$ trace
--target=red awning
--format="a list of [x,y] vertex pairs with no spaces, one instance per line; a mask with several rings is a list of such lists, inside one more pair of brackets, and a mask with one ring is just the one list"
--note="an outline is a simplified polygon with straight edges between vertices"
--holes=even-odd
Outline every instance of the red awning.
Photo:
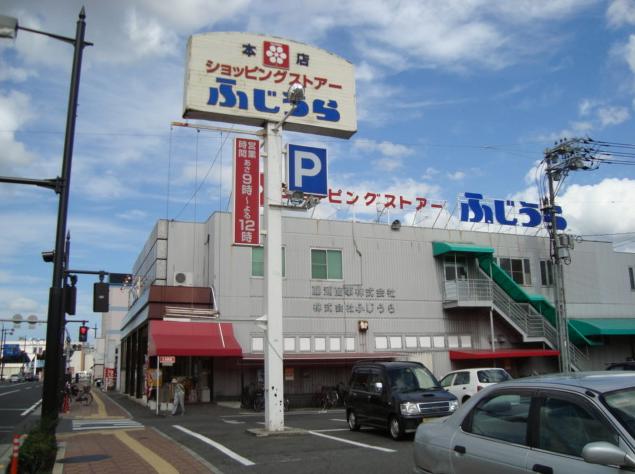
[[504,349],[506,350],[488,351],[461,351],[453,350],[449,351],[450,360],[465,360],[488,359],[518,358],[541,357],[556,357],[560,354],[558,350],[542,349]]
[[153,356],[157,355],[192,356],[242,357],[242,350],[233,333],[233,327],[232,323],[208,322],[187,322],[156,320],[149,323],[148,355]]

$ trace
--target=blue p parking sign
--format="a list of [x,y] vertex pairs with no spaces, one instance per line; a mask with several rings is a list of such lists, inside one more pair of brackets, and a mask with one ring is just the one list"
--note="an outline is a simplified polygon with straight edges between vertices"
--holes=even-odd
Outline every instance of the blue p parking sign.
[[300,191],[310,195],[325,196],[328,194],[327,173],[327,149],[288,144],[288,149],[287,182],[289,191]]

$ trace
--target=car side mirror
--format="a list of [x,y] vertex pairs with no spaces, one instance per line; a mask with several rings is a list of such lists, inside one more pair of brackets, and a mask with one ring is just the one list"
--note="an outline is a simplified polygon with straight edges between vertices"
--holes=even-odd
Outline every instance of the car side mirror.
[[381,393],[383,390],[383,383],[381,382],[375,382],[373,385],[373,391],[376,393]]
[[621,467],[635,467],[635,459],[619,447],[607,442],[594,442],[586,444],[582,451],[582,456],[585,461],[589,463],[601,465],[617,465]]

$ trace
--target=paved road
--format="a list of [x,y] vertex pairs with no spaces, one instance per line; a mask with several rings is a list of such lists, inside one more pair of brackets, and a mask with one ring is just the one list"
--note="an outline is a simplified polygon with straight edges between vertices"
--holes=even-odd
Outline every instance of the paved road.
[[14,433],[21,434],[28,432],[35,422],[36,417],[32,415],[38,411],[39,403],[41,399],[42,389],[42,384],[39,382],[30,382],[16,383],[2,382],[0,385],[0,465],[4,462],[8,450],[10,450],[13,436]]
[[293,410],[285,414],[285,426],[303,430],[303,434],[259,437],[247,432],[248,428],[264,428],[264,414],[245,410],[224,408],[211,405],[188,406],[188,411],[185,416],[156,416],[147,409],[127,400],[116,398],[125,408],[129,410],[136,421],[154,427],[193,451],[224,474],[248,472],[269,473],[327,473],[331,474],[356,472],[373,473],[410,473],[413,467],[412,436],[398,442],[393,441],[384,431],[363,428],[360,432],[348,431],[343,408],[323,412],[316,410]]

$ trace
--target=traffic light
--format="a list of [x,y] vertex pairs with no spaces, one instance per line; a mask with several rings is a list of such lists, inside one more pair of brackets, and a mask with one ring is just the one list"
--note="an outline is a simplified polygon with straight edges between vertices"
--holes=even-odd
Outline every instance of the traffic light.
[[89,328],[88,326],[83,325],[79,327],[79,342],[87,342],[87,340]]
[[65,285],[64,288],[64,294],[65,312],[70,315],[76,315],[76,307],[77,289],[75,286],[71,286]]
[[109,283],[100,282],[98,283],[94,283],[93,306],[93,312],[103,313],[105,312],[109,312]]

